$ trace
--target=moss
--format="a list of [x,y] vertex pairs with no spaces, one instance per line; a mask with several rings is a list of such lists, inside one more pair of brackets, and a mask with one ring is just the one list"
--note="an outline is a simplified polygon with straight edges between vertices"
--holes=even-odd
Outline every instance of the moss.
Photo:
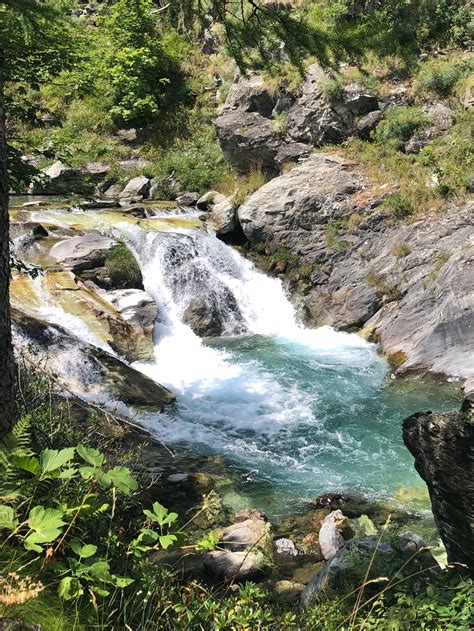
[[407,359],[407,354],[402,351],[397,351],[397,352],[390,354],[389,353],[386,357],[389,364],[394,368],[399,368]]
[[120,243],[107,253],[105,263],[106,272],[110,279],[113,287],[122,289],[135,288],[143,289],[143,282],[140,268],[134,256],[124,243]]

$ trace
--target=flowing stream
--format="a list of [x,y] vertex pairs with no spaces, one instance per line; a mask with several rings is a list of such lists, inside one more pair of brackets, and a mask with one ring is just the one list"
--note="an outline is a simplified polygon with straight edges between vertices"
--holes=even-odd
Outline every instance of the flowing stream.
[[[312,329],[301,325],[279,279],[266,277],[239,253],[196,225],[197,214],[165,211],[137,226],[136,220],[121,221],[119,213],[70,213],[46,209],[32,214],[31,220],[59,219],[69,225],[92,226],[123,238],[133,250],[142,270],[145,288],[158,304],[159,314],[154,331],[155,361],[134,366],[171,389],[177,396],[176,410],[163,414],[145,414],[139,419],[168,444],[180,444],[205,454],[223,456],[240,482],[238,495],[232,499],[233,506],[256,505],[272,514],[290,513],[298,501],[329,491],[356,491],[370,497],[394,499],[401,487],[423,487],[401,438],[401,421],[414,411],[452,409],[458,406],[458,394],[448,386],[417,380],[391,380],[387,363],[377,352],[377,348],[357,335],[337,332],[328,327]],[[188,308],[197,302],[210,312],[224,334],[219,337],[200,339],[185,322]],[[42,316],[67,328],[86,341],[100,345],[85,324],[65,313],[50,301],[42,305]]]
[[[158,304],[160,316],[155,328],[155,363],[138,366],[143,372],[169,387],[179,396],[176,413],[142,419],[163,441],[185,443],[202,452],[227,456],[241,474],[243,489],[254,503],[270,512],[286,513],[300,498],[310,498],[327,491],[358,491],[375,498],[392,498],[401,487],[424,487],[401,440],[401,420],[409,414],[422,409],[449,409],[457,404],[454,393],[435,384],[390,381],[388,363],[377,353],[377,348],[357,335],[337,332],[328,327],[309,329],[301,325],[280,281],[259,273],[249,261],[208,233],[186,231],[182,234],[143,232],[132,226],[119,227],[138,258],[144,277],[145,287]],[[224,336],[203,341],[181,320],[189,301],[200,295],[218,306],[217,315],[224,323]]]

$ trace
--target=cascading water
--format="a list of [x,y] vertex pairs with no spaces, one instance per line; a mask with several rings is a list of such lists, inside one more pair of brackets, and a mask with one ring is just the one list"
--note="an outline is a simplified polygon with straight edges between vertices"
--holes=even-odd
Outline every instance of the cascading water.
[[[430,393],[419,388],[386,383],[387,364],[377,353],[375,347],[356,335],[336,332],[330,328],[308,329],[299,324],[280,281],[259,273],[250,262],[210,234],[196,231],[179,233],[143,233],[137,227],[122,225],[119,230],[134,250],[142,269],[145,287],[159,305],[159,317],[155,329],[155,363],[139,365],[140,370],[169,387],[178,395],[177,410],[172,414],[146,417],[142,419],[162,439],[171,443],[182,442],[201,452],[226,455],[251,483],[251,495],[262,493],[257,502],[270,510],[282,510],[296,499],[314,496],[324,491],[356,489],[373,496],[392,496],[399,487],[420,484],[401,439],[401,419],[415,410],[433,406]],[[222,328],[223,336],[203,342],[183,321],[190,304],[195,300],[204,301]]]

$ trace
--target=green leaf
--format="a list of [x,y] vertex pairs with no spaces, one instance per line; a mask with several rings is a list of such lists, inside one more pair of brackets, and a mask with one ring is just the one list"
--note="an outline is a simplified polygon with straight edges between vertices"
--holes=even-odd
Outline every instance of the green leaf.
[[164,525],[166,523],[165,520],[168,514],[168,510],[158,502],[154,502],[152,507],[154,512],[152,512],[146,509],[143,511],[146,516],[160,525]]
[[18,526],[18,520],[15,513],[14,509],[12,507],[5,505],[0,505],[0,529],[4,529],[13,530]]
[[112,577],[114,581],[115,586],[118,588],[124,588],[128,586],[134,582],[134,579],[131,578],[121,577],[113,575]]
[[59,477],[61,479],[71,479],[75,477],[78,472],[78,469],[74,468],[69,468],[60,472]]
[[177,539],[176,535],[172,534],[168,534],[159,537],[159,542],[163,549],[165,550],[175,543]]
[[110,478],[114,487],[116,487],[120,491],[126,494],[129,494],[138,488],[137,481],[132,477],[128,468],[121,466],[117,466],[107,472]]
[[99,451],[93,448],[86,447],[82,445],[78,445],[76,449],[77,454],[86,462],[93,467],[98,468],[102,466],[106,461],[105,455]]
[[28,550],[33,550],[40,553],[43,549],[37,544],[49,543],[55,540],[61,534],[62,526],[66,525],[62,519],[63,515],[62,511],[55,509],[48,508],[46,509],[42,506],[37,506],[30,510],[28,521],[28,526],[33,532],[24,539],[24,547]]
[[59,451],[57,450],[46,449],[41,453],[40,458],[42,472],[45,473],[55,471],[71,460],[74,456],[75,448],[66,448]]
[[80,542],[76,540],[72,540],[70,543],[71,548],[77,556],[83,559],[89,558],[94,555],[97,551],[97,546],[90,544],[85,544],[83,547]]
[[96,579],[106,581],[110,580],[111,577],[110,572],[110,565],[105,561],[97,561],[88,567],[88,573]]
[[58,588],[58,594],[62,599],[66,600],[70,600],[74,599],[78,597],[84,593],[82,586],[78,579],[74,577],[64,577],[60,582]]
[[20,469],[36,475],[41,472],[41,466],[37,458],[33,456],[17,456],[12,459],[14,466]]
[[97,472],[97,469],[93,467],[89,466],[84,466],[86,467],[81,467],[79,468],[79,472],[82,478],[86,480],[88,480],[96,476]]

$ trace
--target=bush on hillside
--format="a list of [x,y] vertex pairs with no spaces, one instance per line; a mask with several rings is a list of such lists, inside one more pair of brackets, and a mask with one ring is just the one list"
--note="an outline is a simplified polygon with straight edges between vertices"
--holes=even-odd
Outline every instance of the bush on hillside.
[[462,73],[458,65],[447,62],[433,61],[424,65],[417,76],[417,84],[421,92],[432,92],[444,97],[451,94]]
[[397,147],[401,147],[404,142],[408,141],[415,132],[427,126],[431,120],[419,107],[397,107],[389,110],[385,118],[377,126],[374,136],[376,141],[383,143],[389,143]]

